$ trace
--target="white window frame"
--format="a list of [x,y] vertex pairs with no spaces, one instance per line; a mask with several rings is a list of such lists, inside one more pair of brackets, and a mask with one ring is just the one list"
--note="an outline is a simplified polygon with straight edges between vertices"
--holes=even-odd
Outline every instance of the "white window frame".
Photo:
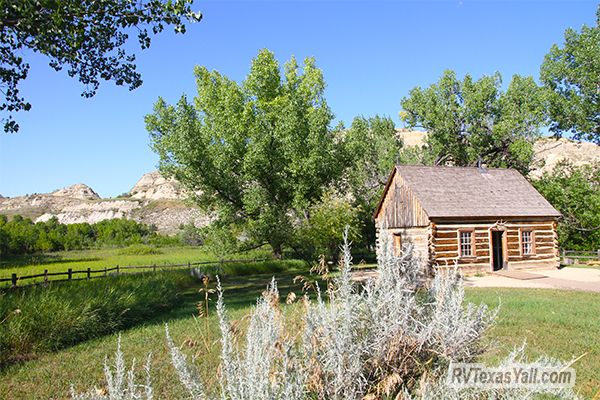
[[[535,232],[530,229],[521,229],[519,237],[520,241],[520,250],[522,256],[531,256],[536,254],[535,241]],[[526,242],[525,238],[526,233],[529,237]]]
[[[475,258],[475,233],[473,229],[460,229],[458,232],[458,238],[459,254],[461,258]],[[469,234],[469,240],[467,244],[463,240],[463,234]],[[464,249],[468,249],[468,254],[464,251]]]

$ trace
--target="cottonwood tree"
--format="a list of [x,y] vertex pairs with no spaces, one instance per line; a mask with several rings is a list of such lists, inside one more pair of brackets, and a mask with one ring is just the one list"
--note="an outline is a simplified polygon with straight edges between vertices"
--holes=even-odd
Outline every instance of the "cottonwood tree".
[[403,142],[396,130],[394,122],[388,117],[375,116],[370,118],[356,117],[349,128],[344,131],[343,147],[346,155],[344,181],[348,187],[344,190],[351,195],[355,206],[359,213],[361,231],[362,245],[372,245],[375,241],[375,226],[373,221],[372,214],[380,197],[392,168],[399,159],[399,154],[403,147]]
[[463,80],[458,79],[453,71],[446,71],[438,82],[424,89],[417,87],[411,90],[409,96],[402,99],[401,104],[403,109],[399,116],[411,127],[422,127],[428,131],[427,140],[428,149],[435,158],[435,164],[449,163],[460,166],[475,165],[479,159],[489,166],[498,167],[513,167],[525,173],[527,172],[533,155],[532,141],[539,136],[539,128],[543,125],[545,116],[542,92],[531,77],[514,76],[505,92],[501,90],[502,77],[498,73],[475,80],[468,73]]
[[538,179],[531,181],[537,190],[562,214],[558,227],[559,243],[562,248],[576,250],[597,250],[600,246],[600,162],[577,166],[564,162],[559,164],[550,172],[546,172]]
[[0,90],[3,97],[0,110],[4,115],[2,119],[5,132],[16,132],[20,128],[13,116],[15,112],[29,110],[32,106],[20,95],[19,84],[28,77],[29,65],[25,59],[31,54],[27,50],[43,54],[50,59],[49,65],[58,71],[66,66],[69,77],[76,77],[86,87],[81,96],[90,97],[96,93],[101,79],[114,81],[118,85],[127,85],[131,91],[142,84],[141,74],[136,70],[135,55],[127,50],[125,45],[131,33],[136,33],[141,49],[150,47],[151,35],[161,32],[165,26],[171,25],[177,33],[185,33],[185,22],[195,22],[201,20],[201,14],[191,10],[192,0],[161,1],[104,0],[55,1],[47,0],[0,0]]
[[345,132],[344,145],[348,159],[349,168],[347,176],[353,195],[366,204],[370,204],[378,200],[381,191],[386,182],[392,168],[398,159],[398,155],[402,148],[403,144],[401,137],[397,133],[394,122],[388,117],[375,116],[371,118],[358,117],[354,119],[350,128]]
[[590,27],[584,25],[579,33],[572,29],[566,29],[564,36],[564,44],[562,48],[555,44],[545,58],[541,68],[540,78],[548,92],[549,106],[549,111],[552,122],[550,129],[558,135],[571,132],[575,139],[584,139],[600,144],[600,4],[596,14],[596,26]]
[[198,94],[191,103],[184,96],[174,105],[168,105],[162,98],[155,104],[154,113],[146,117],[147,128],[151,134],[153,147],[160,157],[160,170],[176,178],[192,192],[197,193],[196,199],[199,205],[217,215],[217,224],[228,226],[234,224],[242,229],[249,242],[257,246],[263,243],[270,244],[276,257],[281,255],[283,246],[290,242],[293,232],[293,223],[299,218],[308,218],[308,208],[320,198],[325,187],[340,175],[341,171],[334,134],[329,128],[333,117],[324,96],[325,83],[322,72],[317,68],[314,59],[308,57],[301,68],[293,57],[285,64],[283,75],[280,66],[273,53],[263,49],[252,62],[250,72],[241,85],[215,71],[200,67],[195,69]]

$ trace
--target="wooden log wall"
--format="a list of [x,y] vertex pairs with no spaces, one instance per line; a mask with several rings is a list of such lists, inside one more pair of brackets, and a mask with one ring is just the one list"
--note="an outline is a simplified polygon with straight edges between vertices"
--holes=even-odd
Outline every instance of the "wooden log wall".
[[395,173],[386,193],[380,210],[376,218],[377,225],[388,229],[395,228],[427,227],[429,224],[429,218],[408,186],[404,182],[399,173]]
[[[454,265],[467,266],[486,271],[491,269],[491,228],[504,229],[505,241],[505,261],[508,261],[508,268],[513,269],[546,265],[555,261],[558,266],[558,246],[555,220],[544,220],[531,222],[510,221],[498,224],[498,221],[481,223],[432,223],[432,237],[430,241],[430,252],[432,264],[436,266]],[[475,256],[461,259],[459,252],[459,236],[458,231],[462,229],[473,229],[475,248],[471,250]],[[534,254],[528,255],[521,255],[521,230],[529,230],[533,232],[535,246]]]

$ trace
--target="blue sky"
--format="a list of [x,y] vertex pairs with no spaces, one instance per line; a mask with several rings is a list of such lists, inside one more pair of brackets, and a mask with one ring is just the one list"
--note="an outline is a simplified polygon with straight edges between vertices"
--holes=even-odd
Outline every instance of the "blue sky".
[[196,1],[195,8],[203,12],[204,20],[189,27],[186,35],[162,34],[154,38],[150,50],[136,52],[145,84],[133,92],[108,82],[103,84],[95,98],[85,99],[80,96],[82,86],[64,72],[54,73],[43,56],[27,54],[31,65],[30,76],[22,86],[22,92],[34,106],[30,112],[17,115],[22,129],[18,134],[0,134],[0,194],[7,196],[46,192],[78,182],[87,183],[104,197],[113,196],[128,191],[142,174],[156,168],[157,156],[151,151],[143,119],[159,96],[173,103],[184,93],[194,96],[193,65],[204,65],[239,81],[245,77],[251,60],[261,48],[270,48],[282,63],[294,54],[300,60],[307,56],[314,56],[324,73],[328,86],[325,96],[337,119],[349,124],[354,116],[388,115],[399,125],[400,101],[414,85],[426,86],[436,81],[445,69],[454,69],[461,76],[468,72],[477,77],[499,71],[507,83],[513,74],[531,75],[537,78],[543,57],[553,43],[561,43],[565,28],[594,24],[597,2],[556,1],[498,2],[464,0],[431,2],[291,1],[238,2],[228,1]]

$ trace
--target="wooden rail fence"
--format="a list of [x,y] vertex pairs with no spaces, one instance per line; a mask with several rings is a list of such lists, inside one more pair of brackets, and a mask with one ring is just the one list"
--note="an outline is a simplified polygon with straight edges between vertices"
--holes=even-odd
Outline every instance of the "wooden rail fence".
[[[9,281],[11,286],[0,287],[0,289],[23,287],[39,284],[47,284],[50,280],[53,282],[59,282],[81,280],[86,280],[106,277],[110,275],[118,275],[125,270],[147,270],[136,273],[144,272],[182,268],[192,269],[193,267],[204,266],[215,266],[221,271],[224,264],[233,263],[252,263],[268,261],[273,261],[269,258],[262,259],[228,260],[207,261],[199,262],[190,262],[183,264],[179,264],[157,265],[157,264],[141,266],[121,266],[117,265],[111,268],[95,269],[90,268],[79,270],[74,270],[70,267],[67,271],[59,272],[49,272],[46,268],[43,273],[20,276],[16,273],[12,273],[10,278],[0,278],[0,286]],[[42,281],[26,285],[19,285],[19,282],[43,277]],[[66,276],[66,279],[48,279],[55,276]],[[78,275],[84,275],[81,277],[73,277]]]
[[560,255],[561,253],[561,262],[566,265],[571,265],[576,263],[576,261],[583,262],[596,261],[600,261],[600,250],[594,251],[581,251],[565,250],[561,250]]

